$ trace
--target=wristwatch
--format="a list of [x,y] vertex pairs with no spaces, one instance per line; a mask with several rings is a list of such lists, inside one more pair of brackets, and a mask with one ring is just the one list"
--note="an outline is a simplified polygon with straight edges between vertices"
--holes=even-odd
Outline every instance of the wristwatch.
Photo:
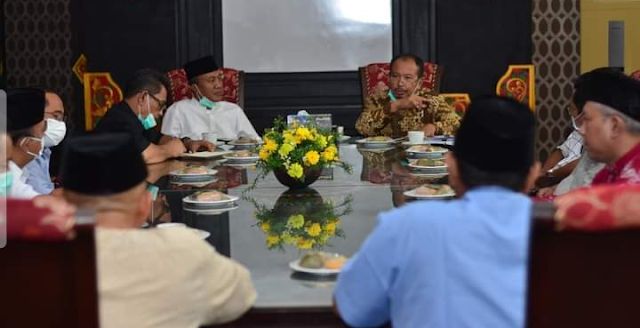
[[547,169],[545,176],[549,178],[552,178],[556,176],[554,174],[555,170],[554,168],[553,168],[548,170]]

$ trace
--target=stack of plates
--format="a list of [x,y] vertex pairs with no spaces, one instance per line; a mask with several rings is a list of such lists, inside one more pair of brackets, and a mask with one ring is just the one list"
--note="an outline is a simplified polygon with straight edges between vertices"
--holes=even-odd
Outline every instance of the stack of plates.
[[171,182],[180,184],[180,183],[184,184],[191,183],[203,183],[208,182],[210,183],[216,181],[216,177],[215,176],[218,171],[213,169],[207,168],[205,166],[206,173],[184,173],[184,170],[178,170],[169,172],[171,178]]
[[430,166],[417,164],[419,160],[412,160],[408,166],[411,168],[411,173],[418,176],[423,176],[440,177],[448,175],[447,166],[445,165],[436,165]]
[[399,141],[398,139],[376,140],[373,138],[366,138],[360,139],[355,141],[361,149],[374,150],[389,150],[394,148]]
[[250,154],[249,156],[240,156],[236,153],[232,154],[231,154],[223,156],[223,160],[224,158],[226,160],[225,165],[234,166],[252,166],[256,165],[257,161],[259,160],[259,156],[254,154]]
[[251,150],[255,149],[259,145],[259,141],[243,141],[235,140],[227,143],[229,145],[233,146],[233,150]]
[[229,195],[225,195],[225,199],[218,200],[212,201],[205,201],[194,199],[200,193],[195,193],[191,195],[183,198],[183,206],[184,210],[193,212],[197,212],[207,214],[218,214],[238,208],[238,206],[236,202],[239,198],[236,196]]
[[406,150],[406,151],[411,158],[422,159],[439,159],[443,158],[445,153],[448,152],[448,149],[436,146],[432,146],[430,150],[423,150],[427,145],[420,145],[416,146],[413,146]]

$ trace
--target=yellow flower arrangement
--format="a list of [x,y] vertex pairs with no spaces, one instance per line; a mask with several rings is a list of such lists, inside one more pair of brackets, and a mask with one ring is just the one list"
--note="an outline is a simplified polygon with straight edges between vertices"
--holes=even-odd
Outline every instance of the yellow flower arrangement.
[[351,174],[351,166],[346,163],[340,161],[335,136],[318,131],[315,127],[293,125],[288,128],[281,118],[274,121],[274,127],[265,131],[264,137],[264,143],[259,150],[259,159],[257,167],[260,172],[253,185],[260,179],[265,177],[268,172],[275,170],[285,172],[290,177],[304,182],[308,170],[316,170],[336,164]]
[[270,249],[283,249],[287,245],[300,249],[320,248],[328,243],[332,237],[344,237],[344,233],[340,228],[340,217],[349,214],[351,210],[352,196],[347,196],[339,203],[335,204],[330,200],[325,201],[314,189],[307,189],[303,194],[287,191],[280,196],[274,206],[270,208],[258,203],[255,199],[246,196],[243,198],[256,206],[255,216],[257,220],[256,224],[265,235],[266,246]]

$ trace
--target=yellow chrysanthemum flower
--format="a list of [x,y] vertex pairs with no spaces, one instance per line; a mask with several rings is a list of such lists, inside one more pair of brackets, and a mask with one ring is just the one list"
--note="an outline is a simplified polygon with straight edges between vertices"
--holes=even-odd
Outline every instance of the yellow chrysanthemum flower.
[[293,215],[288,218],[286,226],[293,228],[299,228],[303,226],[304,226],[304,216],[300,214],[296,215]]
[[287,170],[288,175],[294,178],[298,179],[302,177],[304,172],[303,168],[300,164],[296,163],[290,165],[288,171]]
[[266,242],[269,247],[279,244],[280,238],[278,235],[273,234],[269,234],[268,236],[267,234]]
[[306,229],[306,230],[309,235],[310,236],[314,237],[320,235],[321,232],[321,228],[320,224],[316,223],[313,223],[313,224]]
[[297,238],[293,236],[292,236],[288,233],[284,233],[282,236],[282,240],[286,243],[291,245],[295,245],[297,242]]
[[270,230],[270,224],[267,222],[263,222],[261,225],[261,229],[265,232],[269,232]]
[[328,224],[325,224],[324,229],[328,235],[334,235],[336,231],[336,223],[327,223]]
[[298,248],[301,249],[309,249],[313,246],[314,242],[312,239],[307,239],[300,237],[298,240]]
[[286,157],[295,147],[292,145],[288,143],[284,143],[280,148],[278,152],[282,157]]
[[310,151],[306,153],[304,157],[304,161],[305,165],[310,166],[317,164],[320,158],[320,155],[315,151]]
[[309,129],[305,127],[301,127],[296,130],[296,137],[298,137],[303,140],[312,140],[313,138]]
[[331,152],[335,154],[339,153],[338,152],[338,148],[337,150],[336,146],[332,145],[328,147],[325,150],[325,152]]
[[278,149],[278,145],[274,140],[267,138],[264,139],[265,143],[262,149],[268,152],[272,152]]
[[262,160],[267,160],[269,156],[270,153],[267,151],[263,149],[261,150],[260,150],[259,154],[259,158]]
[[284,132],[283,136],[284,140],[284,143],[295,144],[296,142],[295,138],[292,133],[288,132]]
[[334,160],[335,158],[335,153],[330,151],[324,151],[326,152],[322,152],[322,156],[325,161],[329,162]]
[[318,135],[317,140],[318,145],[323,149],[328,146],[326,145],[328,144],[327,137],[323,135]]

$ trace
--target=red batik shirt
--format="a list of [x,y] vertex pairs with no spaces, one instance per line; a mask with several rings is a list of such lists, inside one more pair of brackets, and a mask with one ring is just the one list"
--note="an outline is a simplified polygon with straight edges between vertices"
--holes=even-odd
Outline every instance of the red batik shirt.
[[592,182],[593,185],[616,183],[636,184],[640,184],[640,142],[627,153],[610,166],[607,166],[597,173]]

